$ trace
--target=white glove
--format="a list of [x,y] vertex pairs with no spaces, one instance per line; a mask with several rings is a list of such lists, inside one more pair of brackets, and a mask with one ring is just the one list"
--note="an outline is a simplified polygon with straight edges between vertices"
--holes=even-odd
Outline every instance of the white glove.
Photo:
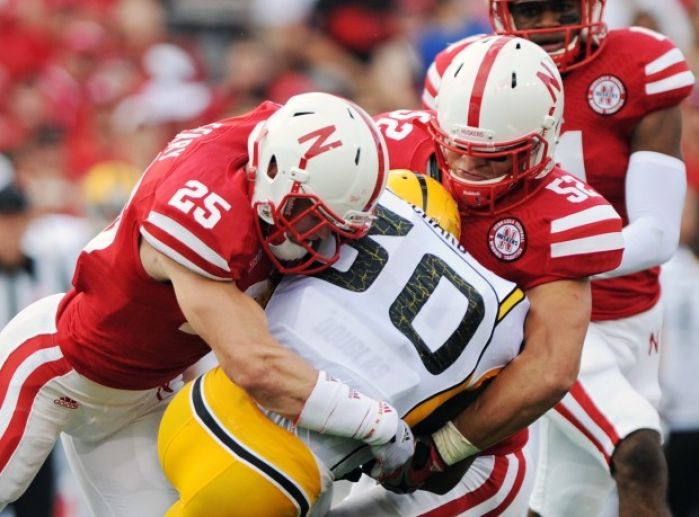
[[410,428],[403,419],[399,419],[395,437],[384,444],[371,446],[372,453],[376,461],[369,475],[374,479],[381,480],[390,475],[400,468],[412,458],[415,450],[415,444],[413,434]]

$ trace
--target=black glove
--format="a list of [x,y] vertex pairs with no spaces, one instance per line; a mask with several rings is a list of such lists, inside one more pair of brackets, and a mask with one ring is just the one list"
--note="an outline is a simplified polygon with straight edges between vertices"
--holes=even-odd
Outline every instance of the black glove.
[[428,478],[434,474],[444,472],[447,468],[447,466],[442,458],[433,441],[430,435],[415,438],[415,452],[411,460],[402,467],[383,477],[380,484],[386,489],[393,492],[401,494],[410,493],[421,488]]

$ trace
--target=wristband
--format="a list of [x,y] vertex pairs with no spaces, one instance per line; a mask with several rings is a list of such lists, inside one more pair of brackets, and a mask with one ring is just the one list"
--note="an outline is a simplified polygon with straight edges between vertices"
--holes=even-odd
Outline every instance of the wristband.
[[318,432],[361,440],[370,445],[382,445],[393,439],[398,428],[399,418],[396,410],[386,402],[373,399],[352,388],[346,384],[330,376],[325,371],[320,371],[316,384],[294,424]]
[[481,450],[471,443],[456,427],[452,421],[448,421],[445,425],[431,435],[436,447],[446,466],[450,466],[466,458],[475,455]]

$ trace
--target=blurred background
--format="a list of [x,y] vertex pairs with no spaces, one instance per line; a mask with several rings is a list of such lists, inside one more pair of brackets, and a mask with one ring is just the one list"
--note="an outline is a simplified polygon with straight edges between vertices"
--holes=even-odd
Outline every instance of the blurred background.
[[[0,251],[0,280],[5,287],[0,298],[0,326],[32,299],[67,288],[74,260],[82,245],[115,217],[142,171],[169,139],[182,129],[247,111],[266,99],[282,103],[296,93],[319,89],[352,98],[373,114],[400,108],[418,108],[424,74],[435,55],[447,45],[468,35],[490,32],[486,0],[0,0]],[[699,71],[699,0],[607,0],[607,19],[611,27],[639,24],[667,34],[685,52],[696,75]],[[48,495],[52,514],[63,517],[85,516],[84,506],[58,455],[39,493]],[[693,221],[699,184],[699,90],[685,104],[684,147],[690,182],[688,220]],[[696,257],[698,224],[689,224],[682,239],[691,259],[680,278],[699,277]],[[699,350],[699,329],[670,319],[670,325],[680,325],[670,338]],[[699,322],[699,306],[677,296],[678,304]],[[42,517],[38,509],[9,509],[1,515]],[[699,429],[698,414],[690,429]],[[673,369],[667,376],[677,380]]]

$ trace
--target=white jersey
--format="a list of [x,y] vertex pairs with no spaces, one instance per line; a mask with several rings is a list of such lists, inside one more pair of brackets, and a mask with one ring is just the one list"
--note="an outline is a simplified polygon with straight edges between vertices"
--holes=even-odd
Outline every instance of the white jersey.
[[[411,426],[421,432],[432,431],[454,416],[485,380],[493,376],[519,353],[523,337],[523,323],[529,305],[523,293],[516,285],[497,276],[477,263],[450,235],[446,234],[419,210],[387,191],[381,198],[376,219],[368,236],[344,245],[339,262],[330,269],[315,276],[286,277],[277,288],[266,309],[272,334],[281,342],[316,366],[370,396],[390,401]],[[337,474],[359,463],[356,457],[344,462],[348,453],[362,445],[358,442],[299,432],[316,454]]]

